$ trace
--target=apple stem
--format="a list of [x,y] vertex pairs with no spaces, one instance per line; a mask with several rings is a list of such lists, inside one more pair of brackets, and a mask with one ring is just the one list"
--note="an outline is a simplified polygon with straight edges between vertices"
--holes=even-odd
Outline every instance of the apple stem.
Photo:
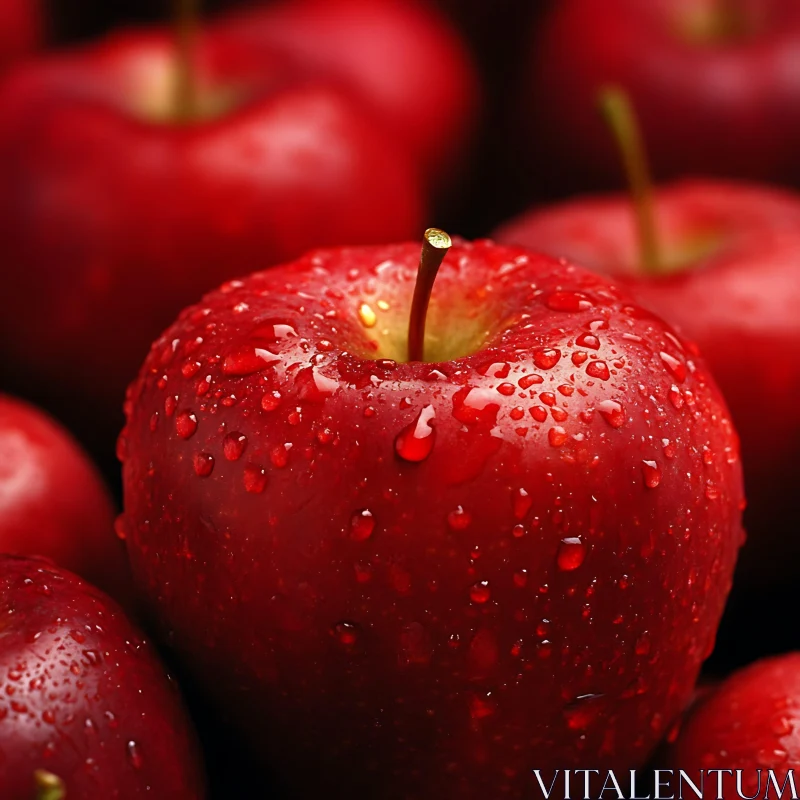
[[196,118],[198,109],[196,77],[196,60],[199,6],[199,0],[175,0],[174,21],[177,57],[174,101],[177,118],[184,123]]
[[655,274],[661,270],[662,262],[655,215],[653,185],[640,127],[627,93],[619,86],[607,86],[601,90],[599,97],[600,108],[604,118],[613,135],[621,155],[631,194],[636,220],[642,266],[647,272]]
[[63,800],[66,796],[66,791],[64,782],[57,776],[45,770],[38,769],[34,772],[35,794],[35,800]]
[[410,315],[408,334],[408,361],[424,361],[424,342],[427,313],[432,290],[439,268],[452,244],[450,236],[445,232],[436,228],[429,228],[424,232],[421,256],[415,286]]

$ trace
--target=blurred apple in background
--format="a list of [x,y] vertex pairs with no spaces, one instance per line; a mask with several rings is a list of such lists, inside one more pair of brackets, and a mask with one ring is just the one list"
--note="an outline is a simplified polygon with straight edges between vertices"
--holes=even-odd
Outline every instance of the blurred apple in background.
[[152,645],[133,627],[113,600],[76,576],[47,560],[0,555],[0,612],[3,622],[0,650],[0,796],[7,800],[87,800],[94,798],[137,800],[143,797],[201,800],[206,796],[199,748],[176,686],[162,666]]
[[480,90],[477,70],[465,45],[447,21],[425,0],[285,0],[256,6],[220,21],[221,30],[251,45],[258,44],[278,50],[350,88],[366,107],[372,109],[407,147],[421,166],[441,184],[449,181],[463,169],[477,123]]
[[12,64],[28,54],[37,47],[42,37],[42,15],[39,0],[0,0],[0,76]]
[[[497,230],[496,239],[574,260],[621,282],[647,307],[653,309],[699,346],[724,394],[741,439],[748,507],[744,523],[750,537],[740,560],[740,577],[766,585],[790,576],[800,554],[800,539],[794,533],[800,510],[800,496],[795,489],[795,457],[800,444],[800,419],[794,410],[800,384],[800,195],[770,187],[727,181],[687,181],[653,189],[642,135],[629,96],[613,85],[600,92],[598,99],[612,133],[604,136],[621,151],[632,192],[582,198],[529,212]],[[680,404],[684,400],[677,394],[672,399]]]
[[0,394],[0,552],[46,556],[104,589],[129,608],[131,604],[130,576],[124,548],[114,533],[114,508],[106,489],[92,464],[67,431],[46,415],[28,404]]
[[[800,653],[794,652],[757,662],[733,674],[718,686],[705,693],[691,710],[672,749],[670,766],[696,776],[709,766],[729,773],[722,776],[728,790],[722,796],[718,791],[716,775],[708,774],[702,797],[706,800],[714,800],[718,797],[792,797],[797,795],[797,776],[800,772]],[[736,782],[733,770],[741,770],[742,779],[739,792],[735,790]]]
[[192,53],[190,81],[170,34],[156,31],[118,34],[90,46],[41,59],[14,72],[0,91],[0,238],[5,273],[0,338],[8,380],[46,403],[86,438],[107,446],[119,429],[125,387],[152,341],[180,308],[222,280],[296,256],[314,246],[414,237],[422,227],[426,204],[416,164],[397,141],[399,137],[338,88],[313,78],[271,51],[219,34],[201,36]]
[[532,29],[528,47],[527,85],[515,113],[522,132],[518,153],[522,160],[533,154],[535,180],[554,196],[621,183],[612,146],[595,112],[595,99],[603,84],[616,83],[627,89],[640,116],[656,177],[661,179],[689,173],[800,183],[800,3],[790,0],[558,0],[542,26]]

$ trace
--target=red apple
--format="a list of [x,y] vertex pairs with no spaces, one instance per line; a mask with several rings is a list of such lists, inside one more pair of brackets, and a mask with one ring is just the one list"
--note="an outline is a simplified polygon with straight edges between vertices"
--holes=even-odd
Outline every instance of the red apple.
[[[742,770],[742,791],[749,797],[780,797],[779,789],[792,771],[796,795],[800,785],[800,652],[762,660],[737,672],[704,698],[693,710],[682,728],[672,755],[673,766],[696,778],[702,769]],[[718,798],[717,775],[706,776],[703,798]],[[721,776],[730,793],[725,796],[737,797],[734,774]],[[792,797],[791,783],[787,783],[785,797]]]
[[127,539],[136,579],[183,661],[298,796],[311,797],[334,785],[347,798],[532,798],[532,769],[592,764],[640,766],[691,695],[700,665],[711,649],[741,539],[742,488],[736,436],[703,361],[669,327],[592,273],[521,249],[480,242],[457,244],[443,264],[427,318],[426,361],[406,363],[408,312],[420,248],[412,244],[315,252],[294,263],[227,284],[185,311],[154,346],[129,394],[122,452]]
[[428,174],[446,180],[464,161],[477,119],[479,89],[476,68],[459,37],[431,5],[417,0],[287,0],[238,13],[221,22],[222,29],[249,43],[275,47],[350,87],[404,142]]
[[119,35],[88,48],[50,57],[15,72],[0,92],[0,242],[6,267],[0,337],[9,373],[35,381],[37,391],[65,413],[69,400],[79,398],[79,418],[95,427],[121,405],[124,390],[152,341],[182,306],[224,279],[249,271],[254,263],[266,265],[295,257],[313,246],[409,235],[419,227],[423,203],[416,171],[385,132],[336,89],[288,72],[282,61],[219,36],[202,39],[197,56],[198,106],[193,120],[179,121],[173,94],[177,64],[169,35],[155,33]]
[[40,9],[37,0],[0,0],[0,75],[4,72],[9,66],[29,53],[38,45],[42,35]]
[[613,82],[627,89],[640,116],[656,177],[667,178],[688,173],[795,182],[800,181],[800,83],[797,65],[800,54],[800,5],[794,0],[650,0],[558,0],[543,27],[534,30],[529,44],[528,86],[519,106],[530,121],[526,129],[529,152],[531,137],[536,141],[539,166],[553,178],[553,189],[562,192],[571,185],[584,189],[589,185],[619,185],[619,175],[612,145],[597,116],[595,98],[602,85]]
[[750,577],[771,580],[777,573],[791,568],[800,552],[800,540],[793,533],[800,507],[795,486],[795,456],[800,444],[800,425],[795,406],[800,387],[800,321],[795,310],[800,306],[800,197],[765,187],[727,182],[691,181],[660,188],[654,198],[658,234],[666,263],[665,273],[653,276],[641,266],[630,198],[623,194],[577,200],[526,214],[497,231],[498,241],[514,243],[567,257],[617,279],[647,307],[653,309],[698,344],[723,392],[741,438],[748,500],[746,527],[751,537],[740,563]]
[[114,533],[114,508],[105,486],[92,464],[66,430],[45,414],[21,401],[0,394],[0,552],[48,556],[60,565],[85,577],[121,599],[127,600],[129,573],[124,550]]
[[0,795],[6,800],[30,800],[34,798],[65,798],[69,800],[128,799],[146,797],[197,800],[205,795],[196,744],[176,688],[157,658],[153,648],[130,623],[112,600],[71,573],[56,567],[48,560],[22,558],[0,555],[0,592],[3,620],[0,641],[0,752]]

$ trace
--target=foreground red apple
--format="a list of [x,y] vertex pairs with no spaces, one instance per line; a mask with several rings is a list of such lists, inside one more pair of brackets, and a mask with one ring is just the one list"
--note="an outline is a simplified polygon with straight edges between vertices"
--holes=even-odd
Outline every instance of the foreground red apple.
[[[742,771],[741,789],[747,797],[794,797],[800,788],[800,652],[759,661],[736,673],[702,699],[683,725],[672,755],[673,766],[696,776],[701,771],[711,768]],[[736,772],[722,776],[724,797],[737,797]],[[703,797],[711,800],[719,796],[716,774],[706,778]]]
[[514,243],[566,257],[615,278],[647,306],[671,322],[699,346],[725,396],[741,439],[748,501],[746,527],[750,536],[740,564],[749,577],[769,580],[793,567],[800,552],[800,539],[793,534],[800,513],[800,500],[795,489],[795,457],[800,444],[800,423],[794,406],[800,389],[800,319],[795,311],[800,305],[800,199],[796,195],[747,184],[688,181],[660,188],[654,196],[655,217],[663,263],[660,274],[653,274],[643,266],[630,198],[625,194],[580,199],[526,214],[497,231],[498,241]]
[[0,594],[4,628],[0,641],[0,753],[0,795],[6,800],[44,799],[95,800],[102,797],[123,800],[145,797],[197,800],[205,795],[196,745],[176,689],[158,661],[155,652],[127,620],[113,601],[69,572],[59,569],[46,560],[0,556]]
[[311,246],[409,235],[418,226],[423,204],[414,167],[379,128],[336,89],[287,73],[282,60],[250,52],[240,43],[208,37],[198,44],[196,109],[190,119],[181,118],[174,90],[177,63],[170,38],[162,34],[120,35],[83,50],[53,56],[14,73],[0,94],[0,243],[6,268],[0,338],[10,376],[27,378],[37,392],[64,412],[75,397],[81,401],[75,423],[86,426],[85,402],[91,397],[93,430],[121,405],[124,389],[151,342],[184,304],[224,279],[249,271],[254,263],[267,265],[297,256]]
[[127,400],[128,423],[122,438],[127,539],[136,577],[179,655],[297,795],[307,798],[335,785],[343,796],[405,798],[530,797],[534,787],[531,769],[583,765],[638,766],[688,700],[701,663],[711,650],[741,537],[742,488],[736,437],[703,361],[662,322],[589,272],[520,249],[483,242],[455,246],[442,267],[427,319],[426,362],[406,362],[409,309],[420,248],[412,244],[315,252],[292,264],[229,283],[186,311],[154,346]]
[[284,0],[255,9],[237,13],[219,23],[224,31],[248,43],[276,47],[305,64],[343,82],[397,134],[429,175],[447,179],[462,165],[476,124],[479,91],[476,70],[464,45],[443,18],[428,4],[419,0]]
[[102,480],[87,457],[68,433],[52,419],[26,403],[0,394],[0,552],[48,556],[60,565],[85,577],[121,599],[127,600],[128,568],[124,550],[114,533],[114,508]]
[[15,62],[32,51],[38,44],[41,38],[41,14],[37,0],[0,0],[0,75]]
[[525,135],[535,137],[541,168],[558,180],[558,188],[620,183],[612,146],[595,113],[597,91],[606,83],[618,83],[630,93],[642,121],[656,176],[663,179],[689,173],[792,182],[800,182],[800,155],[796,146],[800,133],[800,86],[796,67],[800,45],[800,5],[794,0],[769,0],[734,2],[702,0],[558,0],[543,28],[534,30],[530,46],[529,86],[519,105],[530,121]]

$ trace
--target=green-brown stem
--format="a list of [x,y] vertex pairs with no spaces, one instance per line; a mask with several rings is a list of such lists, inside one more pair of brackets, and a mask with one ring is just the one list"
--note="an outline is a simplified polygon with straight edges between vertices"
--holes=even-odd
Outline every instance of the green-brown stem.
[[410,314],[408,336],[408,361],[424,361],[424,343],[427,312],[432,290],[439,268],[452,244],[450,237],[446,232],[436,228],[430,228],[425,231],[421,255]]
[[45,770],[36,770],[34,773],[34,781],[35,791],[34,800],[63,800],[66,796],[65,784],[59,777]]
[[174,0],[174,18],[176,45],[175,91],[174,100],[176,118],[182,122],[189,122],[198,116],[198,103],[196,57],[199,11],[199,0]]
[[655,216],[653,186],[641,132],[636,116],[626,92],[618,86],[609,86],[602,89],[599,95],[600,108],[619,148],[630,189],[636,220],[642,266],[648,273],[658,273],[663,266]]

